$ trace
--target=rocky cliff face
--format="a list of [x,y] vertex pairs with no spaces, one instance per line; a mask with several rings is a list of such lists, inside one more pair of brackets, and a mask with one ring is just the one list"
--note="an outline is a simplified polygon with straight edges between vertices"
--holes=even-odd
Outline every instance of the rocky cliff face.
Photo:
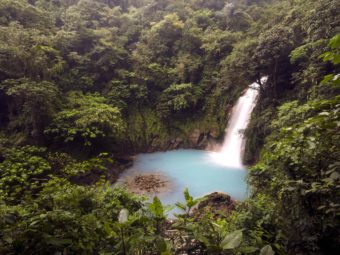
[[135,109],[128,112],[126,124],[126,132],[124,138],[118,143],[119,148],[115,147],[118,152],[123,152],[126,154],[135,154],[145,152],[149,152],[172,150],[182,148],[207,149],[214,150],[215,146],[223,135],[224,131],[232,104],[223,105],[218,108],[219,114],[204,114],[194,113],[190,116],[165,120],[161,119],[155,110],[150,108]]
[[146,146],[145,152],[151,153],[152,152],[159,151],[172,150],[184,148],[201,149],[205,149],[214,150],[218,142],[218,129],[212,128],[208,131],[195,128],[189,132],[189,134],[185,136],[171,137],[167,139],[163,139],[158,137],[153,138],[150,144]]

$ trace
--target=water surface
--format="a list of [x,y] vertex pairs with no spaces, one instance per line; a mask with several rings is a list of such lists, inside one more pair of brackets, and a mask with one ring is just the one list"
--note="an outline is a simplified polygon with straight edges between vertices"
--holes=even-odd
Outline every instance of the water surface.
[[176,150],[174,151],[161,152],[146,154],[140,154],[137,156],[133,166],[122,174],[121,180],[136,173],[144,174],[149,173],[160,173],[168,177],[171,182],[170,190],[162,194],[157,194],[164,204],[173,204],[178,201],[183,201],[183,191],[187,186],[191,194],[195,197],[200,197],[206,194],[217,191],[223,192],[228,194],[235,199],[240,200],[245,199],[247,187],[245,179],[246,175],[246,170],[242,168],[229,167],[215,160],[214,153],[205,151],[195,150]]
[[[244,138],[242,134],[249,122],[251,114],[258,98],[258,84],[253,83],[238,100],[232,111],[228,125],[225,132],[225,138],[221,149],[217,152],[212,152],[196,150],[180,150],[138,155],[134,163],[133,167],[126,171],[120,179],[124,181],[123,179],[137,174],[157,173],[165,176],[169,179],[171,184],[170,189],[155,195],[159,196],[164,204],[173,204],[179,201],[183,201],[183,191],[187,186],[191,194],[195,197],[200,197],[212,192],[223,192],[228,194],[234,199],[241,200],[245,198],[247,189],[247,185],[245,180],[246,172],[242,163],[242,157],[244,149]],[[266,83],[266,77],[263,77],[261,83]]]

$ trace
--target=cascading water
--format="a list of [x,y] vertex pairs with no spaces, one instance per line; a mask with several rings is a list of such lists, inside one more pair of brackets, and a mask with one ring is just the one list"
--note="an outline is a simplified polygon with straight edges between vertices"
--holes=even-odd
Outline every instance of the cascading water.
[[[244,94],[239,98],[237,103],[234,107],[232,111],[228,126],[225,131],[225,138],[222,146],[219,152],[214,152],[210,155],[214,158],[213,159],[222,164],[233,167],[239,168],[243,167],[242,161],[242,157],[244,149],[244,145],[243,132],[246,128],[249,122],[252,111],[256,104],[257,98],[258,96],[259,84],[253,82],[249,87]],[[265,82],[267,78],[262,78],[260,82]]]

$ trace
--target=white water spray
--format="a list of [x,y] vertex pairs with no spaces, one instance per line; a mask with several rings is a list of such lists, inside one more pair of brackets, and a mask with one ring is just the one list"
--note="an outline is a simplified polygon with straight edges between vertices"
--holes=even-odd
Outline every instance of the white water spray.
[[[259,84],[253,82],[246,91],[238,100],[232,111],[230,118],[229,123],[225,131],[225,138],[222,146],[219,152],[214,152],[211,154],[214,160],[221,164],[233,167],[239,168],[243,168],[242,159],[244,148],[244,142],[243,133],[246,128],[248,124],[253,110],[256,104],[259,91]],[[260,82],[265,82],[267,78],[262,78]]]

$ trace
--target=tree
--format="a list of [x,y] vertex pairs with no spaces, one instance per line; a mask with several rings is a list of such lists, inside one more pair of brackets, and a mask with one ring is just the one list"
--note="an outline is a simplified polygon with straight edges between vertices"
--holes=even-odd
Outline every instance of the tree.
[[19,24],[14,22],[4,27],[0,27],[0,80],[12,78],[29,77],[36,80],[41,80],[45,79],[49,80],[62,71],[64,67],[64,62],[60,55],[60,52],[53,47],[53,39],[48,35],[39,30],[35,29],[25,28]]
[[17,22],[26,28],[33,28],[42,30],[47,31],[53,27],[53,19],[50,18],[49,13],[41,9],[37,8],[30,4],[29,4],[27,0],[3,0],[0,4],[0,25],[8,25],[12,22]]
[[57,113],[51,125],[46,129],[46,133],[53,136],[58,140],[67,143],[73,143],[75,144],[89,146],[103,138],[116,140],[123,133],[124,125],[121,114],[118,108],[107,104],[106,99],[97,94],[89,94],[85,95],[79,92],[69,92],[67,99],[67,108]]
[[[258,78],[256,74],[255,68],[256,63],[253,62],[251,58],[253,55],[258,44],[258,41],[255,39],[249,39],[247,40],[242,40],[236,44],[233,48],[232,52],[222,61],[222,69],[221,71],[223,79],[227,79],[230,80],[230,83],[242,84],[246,85],[251,83]],[[242,79],[239,78],[242,77]]]
[[59,92],[55,84],[45,81],[38,82],[25,78],[15,80],[6,80],[0,84],[0,88],[4,91],[7,98],[8,108],[9,128],[18,132],[22,132],[24,134],[24,138],[31,139],[37,139],[35,142],[42,141],[44,128],[49,124],[56,110],[58,103]]
[[167,117],[173,113],[177,113],[194,107],[197,103],[199,99],[201,91],[199,87],[194,87],[194,85],[190,83],[185,84],[174,84],[165,90],[164,91],[161,99],[158,108],[162,117]]
[[284,27],[275,27],[270,30],[262,34],[260,38],[257,46],[252,57],[252,63],[254,66],[254,71],[256,74],[256,80],[261,86],[261,78],[267,76],[269,77],[269,82],[273,89],[274,95],[277,97],[278,94],[284,90],[278,85],[284,83],[283,79],[287,79],[288,77],[283,75],[286,70],[288,69],[290,64],[289,59],[289,53],[293,50],[294,46],[294,35],[292,30],[288,28]]
[[150,56],[151,60],[161,64],[165,64],[169,63],[169,58],[177,52],[178,48],[176,47],[176,43],[181,37],[184,24],[180,19],[177,14],[173,13],[165,16],[164,19],[157,23],[152,26],[149,32],[145,35],[144,39],[146,44],[148,48],[148,53]]

